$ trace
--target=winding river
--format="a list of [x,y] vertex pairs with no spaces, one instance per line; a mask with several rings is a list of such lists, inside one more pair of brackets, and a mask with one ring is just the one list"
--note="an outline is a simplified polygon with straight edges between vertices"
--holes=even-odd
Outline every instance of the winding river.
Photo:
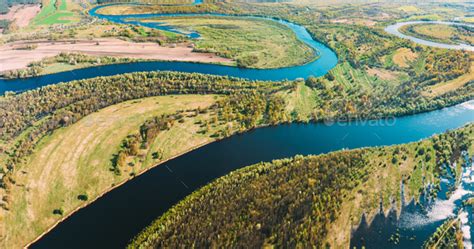
[[386,32],[397,36],[401,38],[408,39],[416,43],[428,46],[440,48],[460,50],[474,51],[474,46],[466,44],[457,44],[459,45],[440,43],[422,39],[401,33],[399,30],[402,26],[417,24],[440,24],[458,26],[464,26],[474,28],[474,25],[465,23],[450,22],[444,21],[410,21],[408,22],[402,22],[391,25],[386,27],[385,30]]
[[[30,247],[35,248],[120,248],[125,246],[129,240],[168,209],[193,191],[207,183],[234,170],[262,161],[293,156],[297,154],[305,155],[325,153],[337,150],[405,143],[419,140],[474,121],[474,100],[462,104],[430,112],[398,118],[326,124],[289,124],[257,129],[241,135],[237,135],[202,147],[169,161],[118,187],[84,208],[78,211],[61,223]],[[219,74],[251,79],[268,80],[292,79],[314,75],[323,75],[337,64],[337,57],[332,50],[312,39],[308,32],[302,27],[282,20],[275,20],[292,29],[299,38],[317,51],[319,58],[308,64],[294,67],[268,70],[242,69],[234,67],[207,64],[178,62],[150,62],[113,65],[82,69],[24,80],[0,81],[0,91],[21,91],[59,82],[138,71],[167,70]],[[97,14],[95,7],[90,14],[116,22],[138,22],[129,18],[155,17],[155,14],[118,16],[105,16]]]
[[[297,38],[315,50],[315,55],[316,59],[304,65],[273,69],[252,69],[221,65],[203,63],[183,62],[152,61],[121,64],[114,64],[80,69],[52,74],[31,78],[8,80],[0,79],[0,93],[7,91],[13,91],[18,92],[56,83],[102,76],[108,76],[125,73],[160,70],[210,74],[244,78],[251,80],[262,80],[275,81],[288,79],[293,80],[299,78],[306,78],[310,76],[322,76],[337,65],[338,59],[335,53],[329,48],[323,44],[313,39],[304,27],[283,20],[251,16],[240,18],[253,18],[267,20],[272,20],[286,26],[294,32]],[[101,15],[96,11],[105,6],[100,6],[90,10],[90,15],[117,23],[138,25],[165,30],[179,32],[168,26],[164,26],[159,23],[151,23],[141,22],[136,19],[141,18],[151,18],[163,16],[204,16],[198,14],[183,14],[179,15],[155,14],[125,15],[118,16],[112,15]],[[207,14],[205,16],[224,16],[219,14]],[[197,33],[191,33],[190,37],[196,37]]]

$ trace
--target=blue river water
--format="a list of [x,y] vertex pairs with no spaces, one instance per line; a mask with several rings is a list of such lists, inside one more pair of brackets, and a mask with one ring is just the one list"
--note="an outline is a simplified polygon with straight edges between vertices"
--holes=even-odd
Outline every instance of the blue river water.
[[[202,147],[167,162],[113,190],[60,223],[52,230],[32,245],[31,248],[121,248],[146,226],[187,195],[209,182],[232,171],[258,162],[293,156],[297,154],[305,155],[327,153],[335,150],[398,144],[416,141],[447,130],[457,128],[474,121],[474,100],[462,104],[430,112],[403,117],[364,121],[356,121],[326,124],[288,124],[257,129],[240,135],[236,135]],[[0,81],[0,90],[21,91],[64,81],[110,75],[128,72],[158,70],[207,73],[263,80],[274,80],[304,78],[310,75],[323,75],[337,64],[337,55],[323,44],[313,40],[303,27],[283,21],[276,20],[291,28],[299,38],[315,49],[319,55],[318,59],[305,65],[287,68],[264,70],[249,69],[197,63],[173,62],[153,62],[135,63],[88,68],[23,80]],[[104,16],[97,14],[95,9],[91,10],[91,15],[117,22],[136,22],[137,15],[119,16]],[[151,13],[139,18],[159,16]]]
[[[299,78],[306,78],[310,76],[322,76],[337,65],[338,59],[335,53],[329,48],[323,44],[313,39],[304,27],[283,20],[260,17],[255,17],[249,16],[248,18],[255,18],[259,19],[272,20],[280,23],[291,29],[299,39],[315,50],[315,60],[303,65],[273,69],[253,69],[205,63],[154,61],[107,65],[80,69],[30,78],[9,80],[4,79],[0,79],[0,95],[7,91],[13,91],[18,92],[56,83],[102,76],[108,76],[125,73],[145,71],[176,71],[194,73],[200,73],[243,78],[251,80],[262,80],[275,81],[288,79],[293,80]],[[153,23],[141,22],[137,19],[165,16],[203,16],[195,14],[182,14],[178,15],[156,14],[124,15],[119,16],[103,15],[98,14],[97,10],[105,6],[100,6],[90,10],[90,15],[117,23],[138,25],[170,31],[179,32],[172,27],[164,26],[159,23]],[[208,14],[204,16],[224,16],[219,14]],[[197,33],[192,33],[191,36],[196,37]]]

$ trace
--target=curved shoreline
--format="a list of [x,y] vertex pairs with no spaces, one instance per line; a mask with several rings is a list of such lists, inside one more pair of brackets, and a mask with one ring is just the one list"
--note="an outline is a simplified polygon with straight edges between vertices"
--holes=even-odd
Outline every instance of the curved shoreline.
[[131,180],[142,175],[155,168],[167,162],[190,152],[204,146],[221,140],[226,138],[221,138],[215,140],[203,143],[192,147],[182,152],[175,155],[139,172],[135,176],[127,178],[123,180],[101,192],[98,196],[75,208],[69,213],[58,220],[51,226],[33,240],[25,245],[24,248],[28,248],[29,247],[38,241],[55,228],[61,223],[73,215],[80,210],[88,206],[102,197],[113,190],[125,184]]
[[461,44],[463,43],[457,45],[441,43],[436,42],[427,40],[404,34],[398,30],[405,25],[420,24],[439,24],[459,26],[465,26],[474,28],[473,24],[462,23],[442,21],[409,21],[407,22],[402,22],[398,23],[388,26],[383,30],[388,33],[397,36],[401,38],[410,40],[413,42],[423,45],[440,48],[448,49],[463,50],[470,51],[474,51],[474,46],[466,44]]
[[[27,245],[28,246],[34,245],[36,242],[41,241],[42,238],[48,239],[51,241],[53,239],[45,237],[52,231],[56,228],[61,229],[60,225],[64,225],[64,222],[70,222],[69,218],[80,212],[86,212],[89,208],[95,208],[90,205],[98,203],[96,202],[110,202],[110,200],[106,200],[102,197],[108,196],[109,197],[111,196],[107,194],[118,194],[112,190],[122,186],[121,191],[123,191],[123,188],[127,188],[125,183],[129,183],[133,185],[137,185],[136,181],[143,181],[143,177],[148,178],[153,178],[153,174],[161,174],[156,171],[167,171],[161,167],[157,167],[166,163],[171,164],[177,161],[183,160],[183,157],[191,157],[195,156],[200,153],[204,150],[209,150],[209,148],[220,147],[218,143],[232,143],[232,141],[239,140],[244,137],[248,138],[251,137],[257,133],[263,133],[278,129],[292,128],[298,127],[306,129],[310,129],[321,130],[316,127],[325,126],[325,124],[321,122],[314,124],[290,124],[251,130],[242,134],[235,134],[229,137],[207,142],[203,144],[199,145],[188,150],[173,157],[161,162],[141,172],[134,177],[125,179],[124,181],[110,188],[105,191],[99,196],[93,200],[73,210],[74,211],[55,223],[54,226],[49,228],[49,229]],[[437,117],[442,118],[441,116],[437,115],[439,112],[444,113],[448,113],[461,108],[468,109],[467,113],[471,113],[473,110],[471,106],[473,100],[470,100],[463,103],[439,110],[433,110],[431,114],[427,112],[419,114],[420,116],[410,115],[406,115],[402,117],[402,120],[399,120],[402,124],[402,126],[406,126],[402,123],[411,122],[413,122],[409,120],[423,119]],[[363,146],[355,146],[353,145],[347,147],[352,148],[361,148],[377,146],[384,146],[388,144],[376,145],[381,142],[376,140],[371,143],[378,143],[374,145],[369,142],[364,142],[358,141],[357,144],[362,143],[366,144]],[[423,134],[419,134],[417,135],[423,137],[428,134],[431,135],[434,133],[424,131]],[[329,148],[325,152],[323,151],[322,153],[329,153],[337,149]],[[434,130],[439,130],[435,133],[441,132],[441,130],[446,130],[443,128],[434,128]],[[187,165],[188,169],[195,169],[194,166]],[[175,171],[180,169],[176,169],[173,165],[169,166]],[[341,125],[350,128],[350,124],[345,125]],[[394,141],[387,141],[383,143],[391,143]],[[330,130],[334,128],[339,129],[339,128],[334,127],[332,128],[326,128]],[[439,122],[434,120],[430,120],[430,122]],[[311,148],[306,148],[306,150],[314,150]],[[219,166],[220,165],[214,165],[214,169]],[[469,120],[469,116],[464,118]],[[304,152],[300,153],[299,154],[307,154]],[[322,154],[320,153],[310,153],[313,154]],[[355,127],[351,127],[355,129],[360,129]],[[248,166],[246,163],[242,166]],[[366,129],[370,130],[371,126]],[[386,129],[382,127],[378,127],[378,128]],[[418,131],[410,131],[415,133]],[[397,140],[400,138],[392,138]],[[166,177],[162,173],[161,176]],[[140,178],[136,177],[138,176],[143,176]],[[411,139],[411,141],[415,141],[416,140]],[[295,155],[290,152],[287,153]],[[441,126],[445,126],[443,123]],[[190,188],[194,189],[194,186]],[[407,138],[402,138],[403,140]],[[111,205],[112,208],[114,205]],[[211,178],[214,176],[210,176]],[[41,246],[38,247],[42,248]]]
[[[26,247],[28,247],[32,245],[36,242],[40,240],[51,231],[64,221],[75,214],[79,211],[100,199],[108,193],[117,188],[123,185],[133,179],[153,169],[157,168],[157,166],[161,165],[173,159],[177,158],[181,156],[197,149],[203,147],[208,144],[211,144],[224,139],[218,139],[216,140],[210,141],[194,147],[161,162],[149,168],[144,170],[135,176],[130,178],[125,179],[121,182],[116,185],[111,187],[98,196],[92,200],[87,202],[73,210],[73,211],[66,216],[59,220],[51,227],[46,231],[44,232],[38,237],[33,241],[27,244]],[[415,116],[413,115],[403,115],[406,116]],[[235,135],[231,136],[235,138]],[[369,145],[364,147],[370,147]]]

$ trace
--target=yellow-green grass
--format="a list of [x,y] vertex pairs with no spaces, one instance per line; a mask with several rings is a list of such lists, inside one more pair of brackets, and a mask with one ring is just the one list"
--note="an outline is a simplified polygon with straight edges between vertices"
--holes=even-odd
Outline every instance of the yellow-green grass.
[[415,60],[418,56],[419,55],[411,50],[412,49],[406,48],[398,48],[393,54],[392,60],[394,64],[404,68],[409,67],[411,62]]
[[[324,80],[328,88],[330,88],[337,84],[344,86],[344,88],[348,89],[361,87],[369,91],[381,85],[395,85],[399,82],[406,80],[408,76],[406,73],[390,71],[378,68],[369,68],[365,70],[359,69],[355,69],[346,62],[339,64],[329,72],[334,76],[334,81]],[[317,118],[320,114],[313,112],[319,107],[325,104],[320,96],[320,90],[306,86],[304,82],[296,82],[296,88],[276,93],[286,99],[286,110],[288,114],[292,115],[295,120],[306,121],[310,120],[312,118]]]
[[385,70],[379,68],[358,69],[353,68],[349,63],[345,62],[344,63],[340,63],[334,68],[331,71],[335,78],[336,82],[343,85],[347,88],[356,87],[362,86],[368,90],[375,86],[387,84],[396,85],[397,83],[406,79],[407,75],[404,73]]
[[178,18],[166,18],[147,20],[149,22],[163,22],[167,25],[171,25],[183,31],[188,32],[196,31],[202,36],[195,41],[195,50],[202,51],[211,52],[224,57],[234,59],[239,66],[255,68],[273,68],[284,67],[303,64],[315,59],[315,54],[314,50],[298,39],[291,29],[283,25],[273,21],[250,18],[224,17],[180,17]]
[[405,20],[409,21],[416,20],[440,20],[443,18],[438,14],[426,14],[424,15],[417,15],[411,16]]
[[65,63],[53,63],[55,64],[51,64],[44,68],[41,74],[45,74],[43,75],[61,72],[70,71],[76,69],[84,68],[94,66],[96,66],[90,63],[81,63],[73,65]]
[[434,97],[442,95],[448,92],[453,91],[464,86],[466,84],[472,81],[474,81],[474,63],[471,63],[470,71],[467,73],[456,78],[452,80],[436,84],[437,85],[429,86],[423,93],[423,95],[430,97]]
[[[32,23],[35,25],[44,25],[63,24],[67,24],[79,21],[79,18],[77,10],[73,5],[73,2],[70,0],[43,0],[42,8],[39,14],[34,18]],[[59,7],[56,9],[56,1],[60,1]]]
[[311,118],[319,99],[318,94],[316,89],[306,86],[304,82],[300,81],[302,82],[298,82],[295,90],[288,90],[277,94],[281,95],[286,101],[286,111],[291,115],[297,115],[295,120],[307,121]]
[[419,10],[416,6],[410,5],[404,5],[406,6],[402,6],[398,8],[398,10],[406,12],[418,12]]
[[[65,216],[86,202],[78,200],[78,195],[86,194],[90,202],[109,188],[129,178],[132,172],[137,174],[159,162],[148,155],[145,163],[124,169],[121,175],[116,175],[110,171],[112,157],[118,150],[123,139],[129,134],[138,131],[138,127],[148,118],[165,113],[173,113],[179,110],[185,110],[210,106],[219,97],[214,95],[182,95],[178,96],[169,96],[153,97],[125,102],[105,108],[84,118],[71,126],[57,130],[53,134],[42,139],[27,163],[20,165],[14,176],[16,183],[11,189],[11,201],[10,210],[0,220],[5,231],[0,248],[20,248],[50,227],[63,216],[53,214],[53,209],[62,209]],[[162,150],[163,161],[214,139],[207,134],[198,133],[199,126],[195,124],[197,117],[186,118],[184,123],[177,122],[170,130],[160,133],[150,151]]]
[[431,40],[436,42],[440,42],[452,44],[458,44],[459,42],[468,43],[474,44],[474,37],[468,33],[460,32],[457,27],[452,26],[443,24],[416,24],[414,25],[409,25],[402,27],[401,31],[419,38]]
[[461,19],[465,22],[471,23],[474,23],[474,17],[466,17]]
[[440,24],[421,24],[419,25],[415,25],[414,24],[413,29],[415,32],[420,34],[429,36],[440,39],[448,39],[452,36],[455,31],[455,28],[451,26]]

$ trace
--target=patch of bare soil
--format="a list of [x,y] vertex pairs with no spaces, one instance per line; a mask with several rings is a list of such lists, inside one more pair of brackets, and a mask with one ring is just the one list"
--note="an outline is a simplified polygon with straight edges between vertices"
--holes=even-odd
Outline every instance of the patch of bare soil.
[[[179,45],[171,47],[160,46],[156,43],[137,43],[125,41],[114,38],[100,38],[102,39],[88,40],[47,41],[45,40],[14,42],[0,46],[0,71],[5,71],[26,68],[29,63],[58,55],[62,52],[68,52],[81,53],[96,56],[114,56],[128,58],[150,59],[176,61],[190,61],[212,63],[232,63],[232,60],[220,57],[210,53],[202,53],[192,52],[193,48],[185,45]],[[37,48],[31,49],[24,49],[32,45]]]
[[0,20],[8,20],[13,22],[20,28],[26,27],[35,16],[40,12],[41,8],[39,4],[35,5],[18,5],[12,6],[7,14],[0,15]]

